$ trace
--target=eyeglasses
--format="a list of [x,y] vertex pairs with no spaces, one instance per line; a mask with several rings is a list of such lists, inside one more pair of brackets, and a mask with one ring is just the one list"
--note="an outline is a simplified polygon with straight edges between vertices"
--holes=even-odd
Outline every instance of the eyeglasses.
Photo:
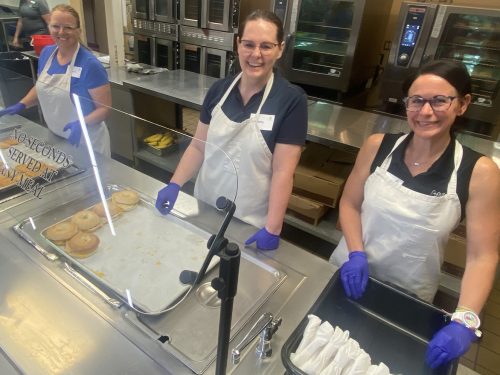
[[412,96],[403,98],[407,111],[413,112],[417,112],[421,110],[426,103],[429,103],[432,108],[435,112],[440,112],[445,111],[449,109],[453,100],[457,98],[456,96],[451,96],[437,95],[429,99],[422,98],[421,96],[416,95]]
[[247,40],[241,40],[240,43],[242,47],[245,52],[250,53],[254,51],[257,47],[262,55],[266,55],[270,54],[275,47],[278,46],[278,43],[267,42],[263,42],[258,45],[255,42]]
[[65,32],[69,32],[75,30],[79,28],[78,26],[61,25],[55,24],[50,24],[49,26],[51,30],[55,32],[59,32],[61,29]]

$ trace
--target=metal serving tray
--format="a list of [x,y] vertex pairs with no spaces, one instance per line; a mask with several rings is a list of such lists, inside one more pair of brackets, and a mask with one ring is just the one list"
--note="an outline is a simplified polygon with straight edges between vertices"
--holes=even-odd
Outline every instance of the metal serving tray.
[[[23,238],[37,248],[41,248],[49,252],[54,252],[65,259],[95,285],[116,295],[125,302],[132,302],[135,307],[147,313],[159,313],[178,299],[189,287],[179,282],[179,276],[182,270],[199,270],[208,250],[206,244],[210,234],[180,219],[173,214],[162,216],[158,213],[151,198],[141,195],[139,204],[132,210],[122,214],[112,221],[116,235],[112,234],[109,224],[105,224],[93,232],[101,239],[99,246],[94,254],[84,259],[76,259],[66,252],[63,247],[56,245],[44,237],[44,231],[49,227],[59,222],[68,220],[72,215],[81,210],[88,209],[99,202],[99,196],[95,194],[60,206],[31,219],[27,219],[15,226],[14,230]],[[114,192],[126,188],[116,185],[108,185],[105,192],[108,197]],[[210,267],[217,263],[218,258],[214,257]],[[36,223],[36,229],[32,226],[32,221]]]
[[[450,318],[449,314],[421,300],[412,297],[371,277],[364,295],[360,300],[355,301],[346,297],[339,276],[338,271],[332,278],[308,314],[316,314],[322,321],[327,320],[333,325],[350,332],[350,337],[358,341],[359,345],[371,356],[372,364],[383,362],[389,367],[391,374],[418,375],[451,375],[456,373],[458,361],[453,361],[435,370],[428,367],[425,363],[425,355],[428,343],[435,332],[447,324]],[[308,322],[307,315],[287,340],[281,351],[282,360],[289,374],[307,375],[291,362],[289,354],[294,353],[301,340],[303,332]]]

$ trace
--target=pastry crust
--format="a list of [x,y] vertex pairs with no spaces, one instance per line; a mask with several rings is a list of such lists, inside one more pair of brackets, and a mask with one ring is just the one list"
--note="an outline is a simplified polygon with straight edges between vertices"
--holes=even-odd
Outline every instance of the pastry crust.
[[83,210],[74,214],[71,218],[71,222],[75,224],[81,231],[92,231],[96,229],[100,226],[101,222],[99,216],[95,212],[88,210]]
[[16,145],[19,143],[16,139],[10,138],[5,138],[0,141],[0,149],[6,149],[10,147],[11,146]]
[[18,164],[15,168],[16,171],[25,175],[25,176],[32,177],[32,178],[35,177],[39,176],[41,174],[40,171],[35,172],[27,167],[26,165],[22,164]]
[[67,241],[71,238],[76,235],[78,231],[78,227],[74,223],[67,221],[63,222],[60,222],[48,228],[45,233],[46,238],[53,242],[57,245],[64,245],[66,241]]
[[0,175],[0,187],[6,187],[11,185],[15,183],[11,178],[7,177],[2,175],[1,177]]
[[[110,214],[112,218],[118,216],[122,213],[122,209],[112,201],[108,199],[107,203]],[[105,210],[102,202],[97,204],[92,208],[93,213],[94,212],[100,217],[105,219],[106,217]]]
[[138,203],[140,198],[138,193],[134,191],[130,190],[125,190],[117,192],[112,194],[112,201],[119,207],[123,210],[128,211],[136,207],[137,203]]
[[79,232],[68,241],[66,245],[66,251],[72,256],[76,258],[85,258],[90,256],[96,251],[100,241],[98,237],[95,234],[86,232]]

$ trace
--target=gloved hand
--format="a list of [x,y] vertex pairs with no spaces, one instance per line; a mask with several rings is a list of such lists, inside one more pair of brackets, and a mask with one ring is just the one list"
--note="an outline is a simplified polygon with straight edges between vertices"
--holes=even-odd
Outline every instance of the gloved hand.
[[169,184],[158,192],[157,197],[156,203],[155,205],[159,212],[164,215],[168,214],[173,208],[174,206],[180,190],[180,186],[176,183],[170,182]]
[[64,133],[65,132],[69,130],[70,132],[70,136],[69,134],[68,140],[70,144],[78,146],[80,142],[82,131],[79,120],[75,120],[65,125],[63,129]]
[[274,235],[276,234],[269,233],[265,227],[264,227],[258,231],[246,240],[245,245],[249,245],[255,242],[258,249],[261,250],[274,250],[278,248],[280,239],[279,235]]
[[26,105],[20,102],[19,102],[15,104],[3,109],[4,110],[0,110],[0,117],[6,115],[14,115],[19,113],[25,109],[26,107]]
[[355,299],[359,299],[365,291],[368,281],[368,265],[367,256],[364,251],[353,251],[349,253],[349,260],[342,265],[340,271],[340,275],[344,290],[347,296]]
[[461,356],[467,352],[472,342],[476,341],[477,338],[475,334],[472,330],[457,322],[453,321],[452,322],[438,331],[429,343],[426,355],[426,361],[429,366],[434,369],[452,360]]

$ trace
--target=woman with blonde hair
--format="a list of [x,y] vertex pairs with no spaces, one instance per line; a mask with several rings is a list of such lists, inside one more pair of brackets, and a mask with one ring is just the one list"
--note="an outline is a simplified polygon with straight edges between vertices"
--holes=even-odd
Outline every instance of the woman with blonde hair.
[[0,111],[0,116],[7,114],[11,115],[19,113],[26,108],[39,103],[48,127],[51,131],[60,136],[68,139],[71,144],[76,145],[80,143],[82,131],[71,96],[73,93],[82,98],[81,103],[85,121],[94,150],[106,156],[110,156],[110,144],[109,133],[104,121],[108,113],[111,102],[110,86],[107,74],[101,63],[97,59],[87,48],[82,48],[80,41],[81,33],[79,13],[72,7],[65,4],[59,4],[52,9],[49,25],[50,34],[55,41],[54,45],[47,46],[42,50],[39,60],[38,79],[36,84],[20,102]]

